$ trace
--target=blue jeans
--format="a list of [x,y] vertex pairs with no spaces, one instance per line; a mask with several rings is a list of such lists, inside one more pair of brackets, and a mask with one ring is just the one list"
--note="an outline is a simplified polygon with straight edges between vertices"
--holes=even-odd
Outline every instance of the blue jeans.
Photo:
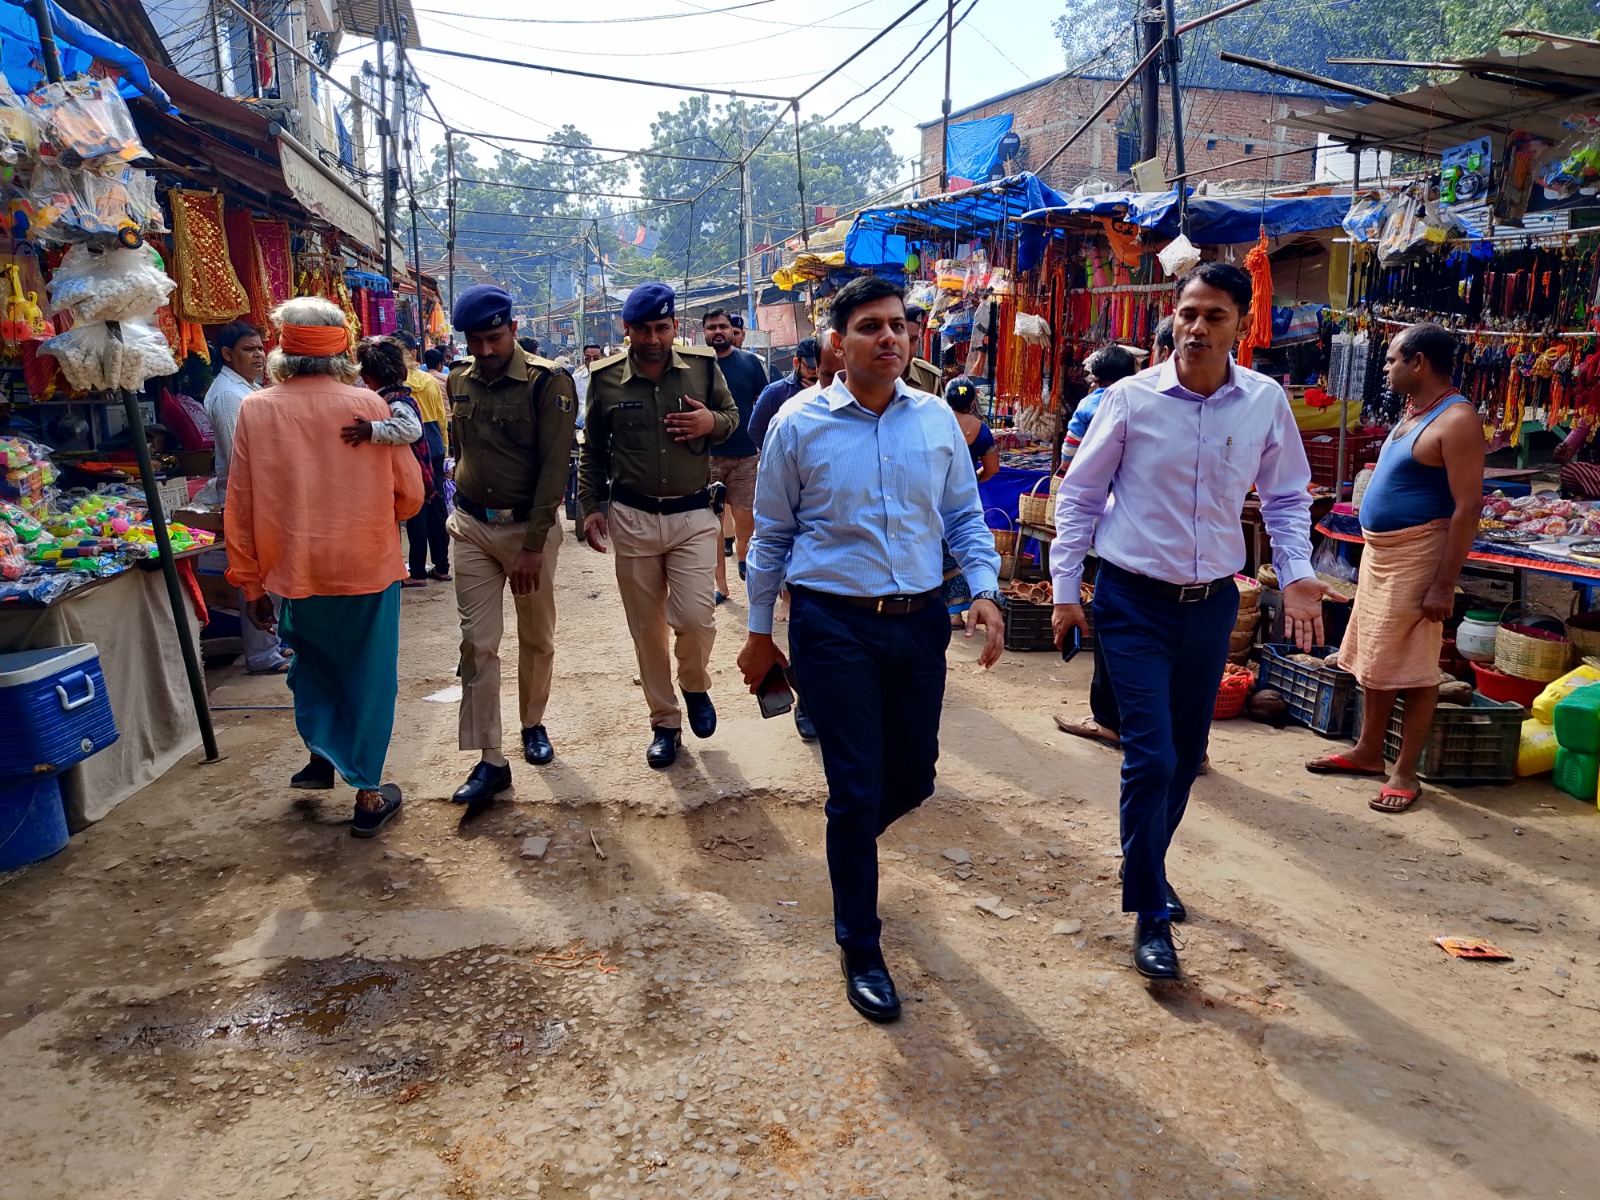
[[1228,655],[1230,635],[1238,612],[1238,590],[1230,585],[1202,602],[1182,603],[1144,591],[1121,570],[1103,567],[1095,589],[1096,641],[1102,648],[1108,676],[1114,683],[1123,753],[1120,817],[1124,862],[1123,911],[1158,912],[1166,906],[1165,855],[1186,809],[1190,790],[1205,756],[1213,709]]
[[816,727],[828,786],[826,847],[834,904],[836,942],[850,951],[871,951],[879,946],[877,837],[897,819],[914,809],[933,792],[950,630],[946,608],[936,602],[911,615],[885,616],[831,602],[799,588],[793,588],[789,641],[797,688]]

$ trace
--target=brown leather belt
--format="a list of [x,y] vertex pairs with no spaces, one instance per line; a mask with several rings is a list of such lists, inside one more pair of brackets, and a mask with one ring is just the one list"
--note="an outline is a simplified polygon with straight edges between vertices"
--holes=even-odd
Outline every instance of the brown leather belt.
[[918,612],[939,601],[941,592],[935,590],[919,594],[876,597],[847,596],[819,591],[797,585],[789,584],[790,593],[826,604],[833,604],[869,611],[877,615],[892,616],[907,615]]

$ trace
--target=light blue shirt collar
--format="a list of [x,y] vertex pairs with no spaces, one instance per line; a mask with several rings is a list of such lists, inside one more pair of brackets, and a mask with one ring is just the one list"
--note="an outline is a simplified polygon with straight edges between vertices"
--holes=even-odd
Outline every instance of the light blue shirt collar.
[[1224,385],[1209,397],[1203,396],[1181,384],[1176,371],[1175,356],[1170,356],[1159,367],[1157,389],[1162,393],[1205,401],[1225,398],[1238,390],[1242,395],[1239,365],[1230,352],[1228,378]]
[[[830,411],[837,411],[850,405],[859,403],[845,384],[844,372],[840,372],[835,377],[834,381],[824,393],[826,397]],[[912,394],[912,390],[898,377],[895,381],[895,401]]]

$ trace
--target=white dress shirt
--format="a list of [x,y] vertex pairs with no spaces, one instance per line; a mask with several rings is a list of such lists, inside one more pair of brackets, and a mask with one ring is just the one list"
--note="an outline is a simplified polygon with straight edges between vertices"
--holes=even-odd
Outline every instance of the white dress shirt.
[[214,444],[214,469],[219,495],[224,494],[233,451],[234,436],[240,408],[245,398],[258,389],[256,385],[247,380],[229,367],[225,365],[210,384],[203,401],[203,408],[213,430]]
[[1285,392],[1276,381],[1232,362],[1228,382],[1207,398],[1181,385],[1172,359],[1110,386],[1058,491],[1051,565],[1055,603],[1078,604],[1084,557],[1092,544],[1099,558],[1131,572],[1178,585],[1203,584],[1239,571],[1246,558],[1240,514],[1253,483],[1258,494],[1282,587],[1314,574],[1310,561],[1310,470]]

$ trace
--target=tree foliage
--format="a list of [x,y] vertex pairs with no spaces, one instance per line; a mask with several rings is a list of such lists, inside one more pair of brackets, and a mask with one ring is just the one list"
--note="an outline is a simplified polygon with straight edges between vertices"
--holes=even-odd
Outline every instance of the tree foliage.
[[[1527,28],[1589,36],[1600,23],[1591,0],[1264,0],[1260,4],[1210,24],[1185,37],[1180,79],[1188,86],[1238,87],[1292,91],[1313,90],[1304,85],[1217,62],[1217,51],[1227,49],[1381,90],[1405,90],[1421,82],[1416,70],[1328,66],[1329,57],[1370,57],[1430,61],[1491,51],[1505,28]],[[1094,66],[1124,75],[1139,58],[1133,24],[1144,6],[1140,0],[1068,0],[1066,12],[1054,24],[1070,66],[1094,59]],[[1196,0],[1181,7],[1184,20],[1220,8],[1227,0]]]

